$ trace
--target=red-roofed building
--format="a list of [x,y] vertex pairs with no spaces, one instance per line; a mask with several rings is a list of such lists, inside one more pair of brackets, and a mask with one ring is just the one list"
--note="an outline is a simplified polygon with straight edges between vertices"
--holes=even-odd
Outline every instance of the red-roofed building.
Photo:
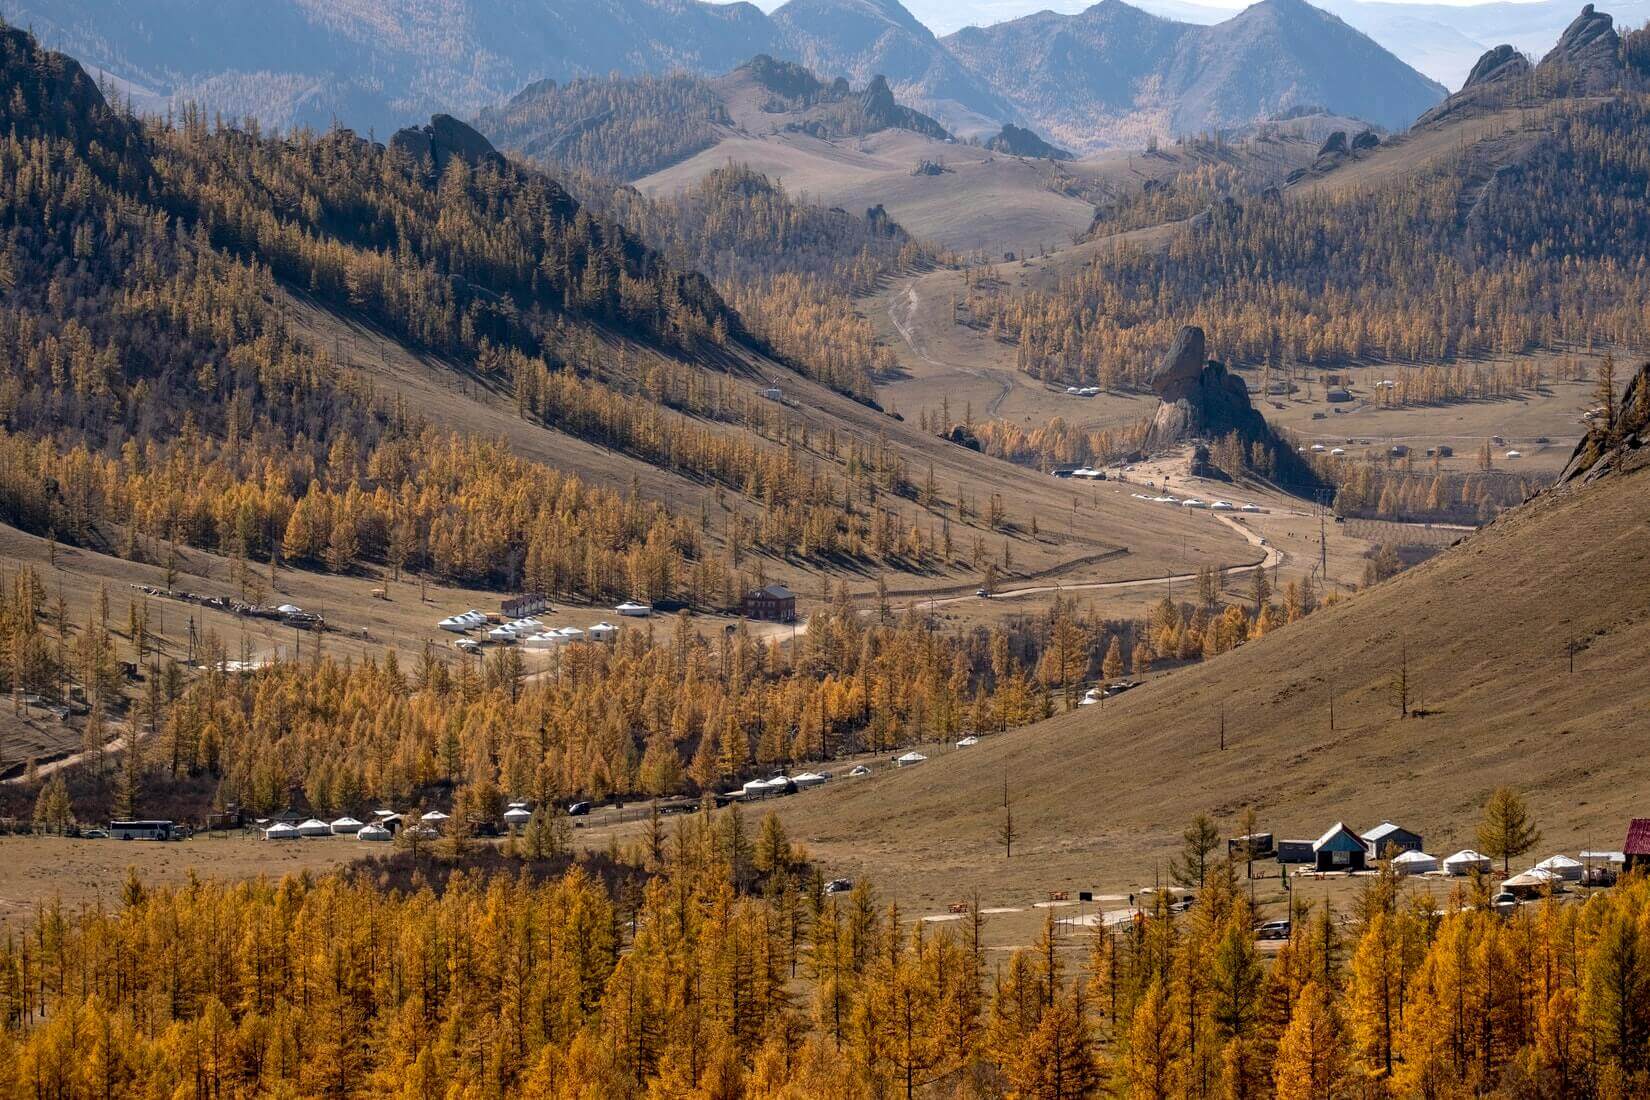
[[1640,818],[1631,820],[1623,847],[1626,869],[1645,868],[1650,869],[1650,818]]

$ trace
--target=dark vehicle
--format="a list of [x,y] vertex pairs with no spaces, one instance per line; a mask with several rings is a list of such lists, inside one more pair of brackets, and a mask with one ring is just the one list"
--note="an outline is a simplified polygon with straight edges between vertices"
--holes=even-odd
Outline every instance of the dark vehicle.
[[1139,682],[1129,680],[1113,682],[1103,690],[1103,697],[1110,698],[1139,686]]
[[577,801],[569,804],[566,811],[569,816],[581,816],[589,814],[592,808],[592,803],[589,801]]
[[991,597],[991,592],[987,589],[982,587],[982,588],[977,589],[976,594],[977,598],[988,599]]
[[846,892],[852,889],[852,884],[851,880],[844,878],[838,878],[830,881],[825,884],[824,891],[827,894],[833,894]]

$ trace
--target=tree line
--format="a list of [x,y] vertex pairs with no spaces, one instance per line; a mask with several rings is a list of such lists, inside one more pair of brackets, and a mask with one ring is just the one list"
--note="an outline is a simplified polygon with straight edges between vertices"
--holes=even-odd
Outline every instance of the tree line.
[[678,1095],[1080,1097],[1485,1095],[1631,1096],[1650,1088],[1650,965],[1645,941],[1650,885],[1640,876],[1574,905],[1552,900],[1498,916],[1480,879],[1456,888],[1444,904],[1386,874],[1368,884],[1345,914],[1303,901],[1292,906],[1289,936],[1269,962],[1256,950],[1253,907],[1231,859],[1207,860],[1192,911],[1174,914],[1163,897],[1129,922],[1094,927],[1074,961],[1050,910],[1034,942],[997,959],[985,947],[989,917],[972,901],[958,924],[936,928],[880,902],[868,881],[835,895],[771,815],[754,832],[738,807],[665,825],[655,816],[636,841],[560,873],[513,838],[492,861],[424,855],[323,877],[152,887],[130,873],[115,904],[71,910],[50,901],[0,947],[0,1093],[57,1096],[277,1092],[333,1096],[508,1092],[530,1097]]

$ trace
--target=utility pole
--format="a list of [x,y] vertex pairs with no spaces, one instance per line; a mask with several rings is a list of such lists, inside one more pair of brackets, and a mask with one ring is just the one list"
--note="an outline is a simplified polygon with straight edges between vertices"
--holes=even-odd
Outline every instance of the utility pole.
[[1223,704],[1220,710],[1219,741],[1219,747],[1222,752],[1225,748],[1226,730],[1224,707]]
[[1329,683],[1328,692],[1329,726],[1331,732],[1335,731],[1335,700],[1334,683],[1332,678]]

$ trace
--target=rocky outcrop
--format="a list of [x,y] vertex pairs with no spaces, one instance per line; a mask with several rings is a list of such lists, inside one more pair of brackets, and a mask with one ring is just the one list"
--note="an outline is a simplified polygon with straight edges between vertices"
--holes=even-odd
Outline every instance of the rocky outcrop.
[[1486,52],[1474,65],[1462,87],[1462,91],[1491,84],[1513,81],[1525,78],[1531,71],[1530,61],[1512,45],[1501,44]]
[[1141,449],[1147,454],[1162,452],[1196,440],[1214,440],[1237,432],[1248,448],[1258,443],[1271,453],[1274,481],[1297,490],[1311,490],[1317,486],[1317,478],[1291,447],[1280,441],[1260,412],[1251,405],[1246,383],[1222,364],[1206,358],[1206,338],[1201,327],[1184,326],[1151,378],[1151,386],[1160,399]]
[[1650,463],[1650,362],[1640,367],[1619,399],[1614,417],[1610,419],[1596,418],[1593,426],[1578,444],[1559,480],[1559,484],[1578,482],[1586,483],[1614,472],[1635,469]]
[[874,76],[859,99],[866,132],[892,128],[906,129],[937,140],[948,140],[951,136],[945,128],[928,116],[898,104],[886,78],[879,74]]
[[416,161],[428,161],[439,173],[454,156],[473,166],[489,160],[504,164],[504,159],[484,136],[468,125],[446,114],[435,114],[427,126],[402,128],[390,140],[390,148],[400,151]]
[[1380,137],[1372,130],[1367,129],[1361,131],[1352,138],[1350,145],[1351,149],[1354,154],[1375,149],[1380,146]]
[[1001,132],[985,142],[985,147],[993,151],[1014,156],[1038,159],[1073,160],[1073,154],[1047,142],[1031,130],[1006,123]]
[[1348,151],[1348,139],[1345,131],[1338,130],[1331,133],[1320,148],[1317,155],[1320,159],[1327,156],[1345,155]]
[[1548,71],[1561,78],[1571,94],[1599,94],[1615,89],[1620,75],[1620,38],[1613,26],[1613,19],[1609,14],[1598,12],[1590,2],[1566,29],[1555,46],[1542,60],[1538,69]]
[[1418,118],[1414,126],[1423,127],[1479,109],[1495,108],[1517,94],[1533,71],[1530,61],[1511,45],[1501,44],[1488,51],[1477,61],[1460,90]]

